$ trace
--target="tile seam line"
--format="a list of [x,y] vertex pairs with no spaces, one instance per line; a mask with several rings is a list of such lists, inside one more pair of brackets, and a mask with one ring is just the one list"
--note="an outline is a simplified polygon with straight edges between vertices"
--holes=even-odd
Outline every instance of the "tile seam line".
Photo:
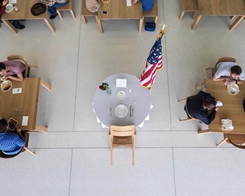
[[174,154],[174,148],[172,148],[172,158],[173,172],[174,184],[175,196],[177,196],[176,183],[176,177],[175,168],[175,164],[174,159],[175,161]]
[[72,173],[72,167],[73,153],[73,149],[71,149],[71,154],[70,167],[70,172],[69,185],[69,191],[68,195],[70,196],[71,194],[71,187]]
[[74,132],[75,126],[76,109],[77,92],[78,86],[78,70],[80,59],[80,49],[81,33],[80,35],[81,29],[81,18],[80,16],[80,21],[79,25],[80,24],[79,30],[78,34],[79,32],[79,37],[78,41],[79,40],[78,42],[79,46],[78,44],[77,57],[78,55],[77,62],[77,69],[76,78],[75,93],[74,100],[75,98],[74,102],[75,100],[74,106],[73,123],[72,132]]

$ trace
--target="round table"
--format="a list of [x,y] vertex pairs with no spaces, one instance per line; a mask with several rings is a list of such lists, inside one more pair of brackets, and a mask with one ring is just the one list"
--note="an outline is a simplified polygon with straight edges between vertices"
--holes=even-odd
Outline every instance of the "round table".
[[[150,99],[150,95],[149,90],[141,86],[140,83],[139,78],[133,75],[123,73],[117,74],[110,76],[103,81],[104,83],[108,83],[111,90],[111,94],[107,94],[106,90],[101,90],[98,84],[94,97],[93,103],[95,112],[100,122],[107,127],[110,127],[110,125],[120,125],[118,126],[133,125],[138,126],[143,123],[147,116],[148,116],[151,105]],[[128,114],[123,118],[118,118],[115,113],[115,107],[120,104],[124,104],[128,109]],[[116,79],[127,79],[127,84],[126,88],[116,86]],[[125,91],[126,97],[122,100],[118,98],[118,91]]]

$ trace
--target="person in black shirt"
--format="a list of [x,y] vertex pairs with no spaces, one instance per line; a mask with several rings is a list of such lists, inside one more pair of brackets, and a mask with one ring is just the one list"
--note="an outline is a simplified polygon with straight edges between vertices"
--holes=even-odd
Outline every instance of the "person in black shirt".
[[[196,95],[194,96],[189,98],[187,104],[188,113],[189,113],[191,117],[199,119],[199,120],[208,125],[214,120],[217,111],[220,108],[216,107],[217,103],[216,99],[209,94],[202,91],[201,91]],[[208,115],[208,110],[210,110],[213,109],[213,111],[209,114]],[[186,111],[186,107],[185,105],[185,109]]]

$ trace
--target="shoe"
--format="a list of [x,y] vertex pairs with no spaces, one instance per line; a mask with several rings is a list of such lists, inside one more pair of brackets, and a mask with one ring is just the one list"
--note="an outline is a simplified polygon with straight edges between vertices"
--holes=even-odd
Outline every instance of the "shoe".
[[14,27],[17,29],[21,30],[25,28],[25,26],[23,25],[18,26],[20,27]]
[[50,16],[51,21],[52,20],[54,19],[59,15],[57,13],[55,14]]

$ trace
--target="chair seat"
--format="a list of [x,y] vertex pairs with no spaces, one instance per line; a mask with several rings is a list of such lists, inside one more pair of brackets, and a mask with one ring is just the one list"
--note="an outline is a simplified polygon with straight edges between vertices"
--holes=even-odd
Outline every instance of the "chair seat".
[[70,11],[71,14],[74,19],[76,18],[75,15],[74,11],[73,10],[73,1],[72,0],[68,0],[67,4],[61,7],[56,8],[58,14],[61,20],[62,19],[63,19],[62,15],[60,11]]
[[156,23],[157,23],[158,17],[158,0],[155,0],[155,2],[151,10],[147,12],[143,12],[143,16],[144,18],[147,17],[151,17],[155,18],[154,21]]
[[97,12],[94,13],[89,11],[86,7],[86,5],[85,0],[83,0],[82,3],[82,9],[81,13],[82,19],[84,24],[87,24],[87,21],[85,16],[94,16],[96,20],[97,23],[97,14],[98,16]]

